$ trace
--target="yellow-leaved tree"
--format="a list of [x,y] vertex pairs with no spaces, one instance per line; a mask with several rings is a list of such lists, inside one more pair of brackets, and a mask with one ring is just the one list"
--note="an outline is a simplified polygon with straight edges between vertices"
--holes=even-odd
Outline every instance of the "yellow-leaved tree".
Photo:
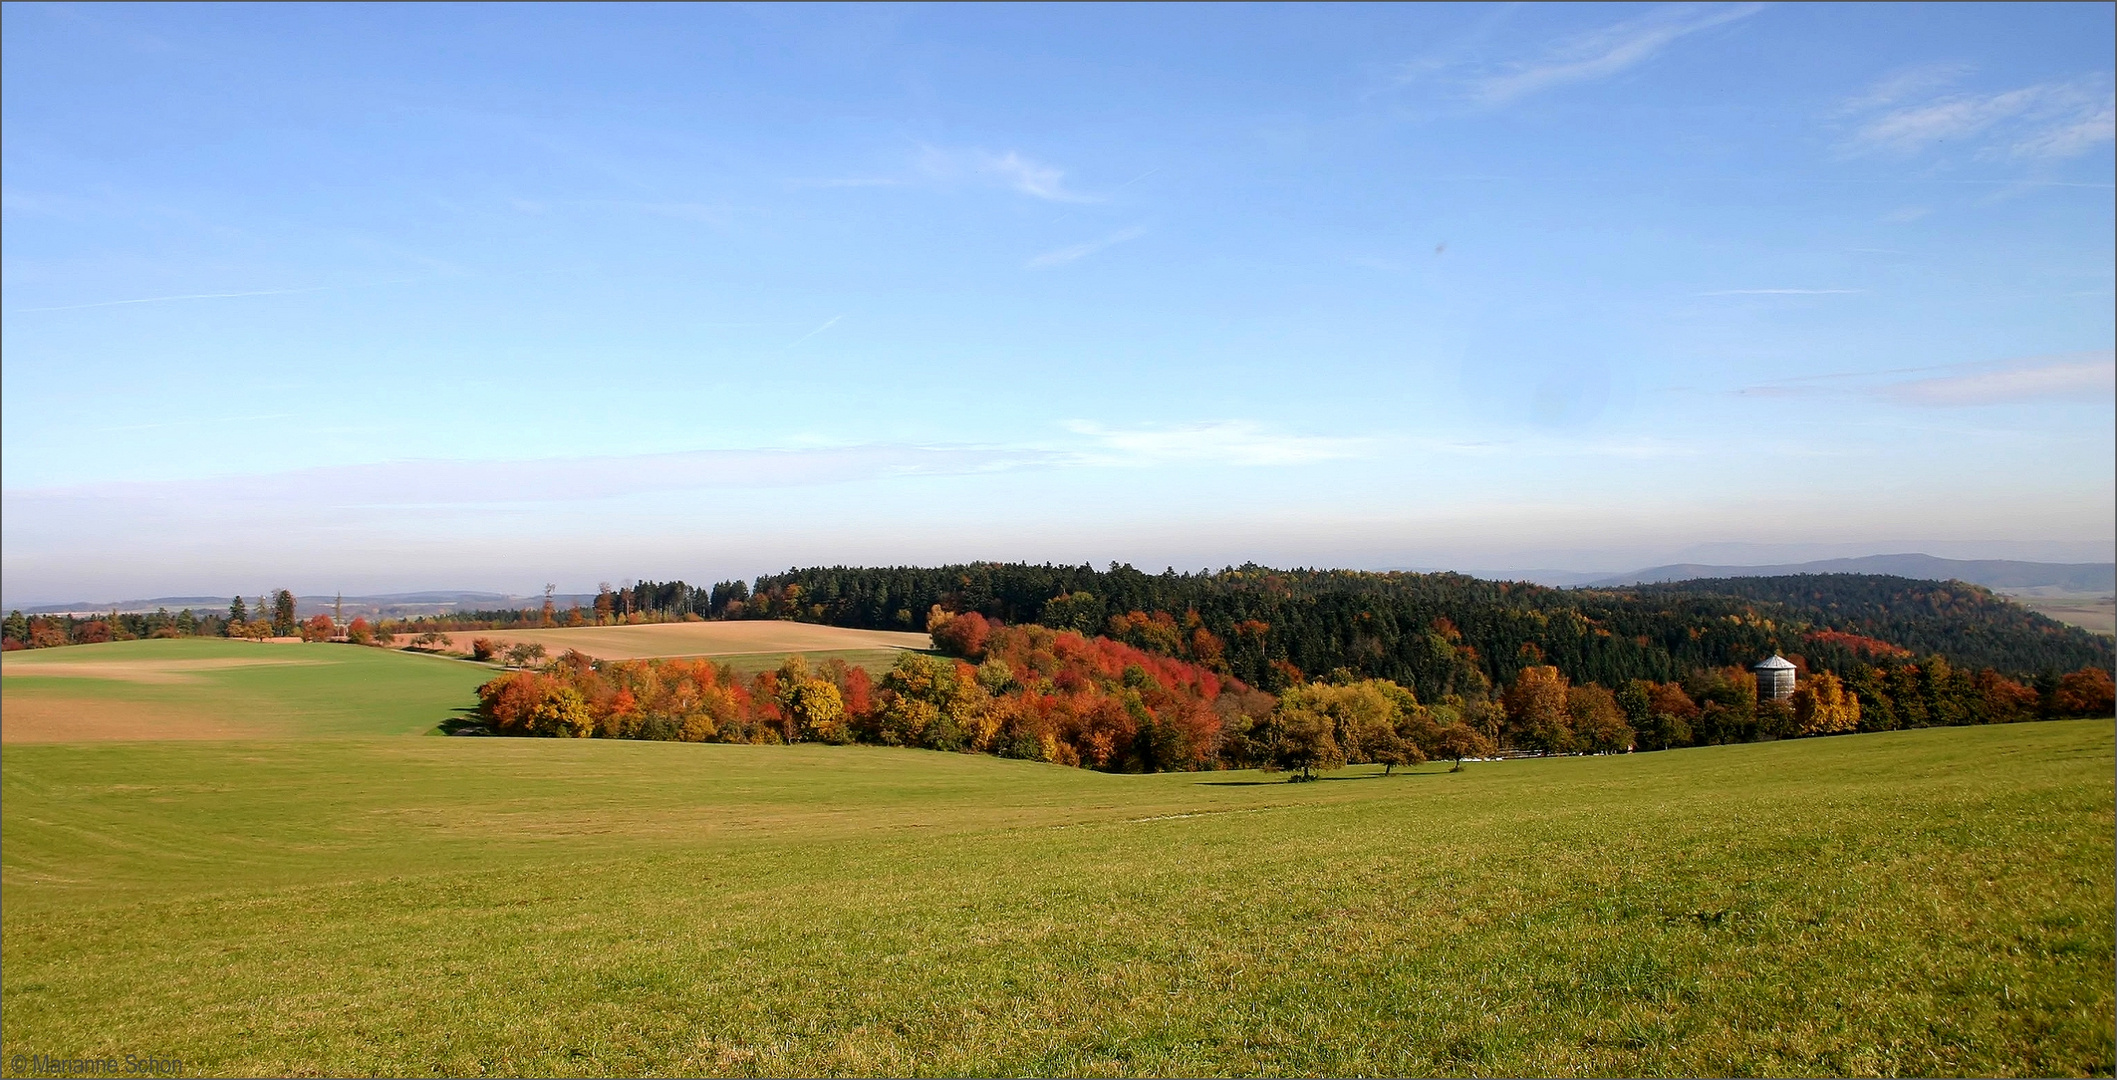
[[558,685],[550,688],[530,711],[530,729],[538,734],[560,737],[589,737],[595,729],[595,722],[586,700],[578,690],[569,685]]
[[1846,733],[1858,730],[1860,719],[1860,707],[1857,695],[1845,688],[1837,677],[1828,673],[1815,673],[1793,692],[1791,703],[1800,733],[1806,735]]

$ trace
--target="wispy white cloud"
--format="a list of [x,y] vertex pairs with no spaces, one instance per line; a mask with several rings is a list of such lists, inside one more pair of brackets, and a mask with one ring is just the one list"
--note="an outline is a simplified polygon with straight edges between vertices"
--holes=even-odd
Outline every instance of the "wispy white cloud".
[[2117,353],[2105,351],[2019,361],[1996,369],[1967,371],[1890,383],[1874,389],[1879,396],[1902,404],[1947,407],[1975,406],[2073,399],[2100,399],[2107,404],[2117,392]]
[[1898,405],[1953,408],[2053,401],[2110,402],[2117,393],[2117,353],[2106,350],[2020,358],[1998,362],[1861,372],[1829,373],[1746,387],[1735,392],[1740,396],[1764,398],[1799,398],[1833,396],[1865,397]]
[[1973,69],[1962,64],[1932,64],[1899,70],[1877,81],[1861,93],[1844,102],[1841,110],[1848,114],[1869,112],[1894,106],[1915,97],[1920,97],[1950,85],[1971,73]]
[[1706,297],[1760,295],[1847,295],[1864,293],[1866,290],[1833,288],[1752,288],[1748,289],[1730,289],[1701,292],[1695,295]]
[[1756,3],[1706,5],[1676,4],[1659,6],[1635,18],[1609,25],[1551,44],[1540,56],[1492,65],[1420,61],[1406,67],[1400,79],[1406,83],[1438,77],[1456,83],[1474,105],[1493,108],[1560,87],[1612,77],[1648,61],[1682,38],[1755,15],[1766,6]]
[[733,212],[725,206],[691,202],[638,202],[630,205],[642,212],[657,216],[721,227],[728,225],[733,220]]
[[339,286],[318,286],[310,287],[216,293],[188,294],[91,302],[79,304],[10,309],[15,313],[46,312],[65,311],[141,304],[310,293],[328,290]]
[[[81,310],[131,305],[304,294],[346,290],[354,290],[443,281],[477,276],[461,267],[443,260],[426,259],[412,252],[392,248],[387,253],[407,260],[426,263],[429,268],[427,272],[398,277],[346,282],[339,284],[270,289],[184,294],[87,302],[75,304],[14,308],[8,309],[8,314]],[[498,279],[577,273],[582,267],[523,269],[483,276]]]
[[978,167],[982,171],[996,175],[1008,186],[1021,193],[1052,201],[1073,202],[1087,201],[1086,197],[1066,189],[1064,182],[1064,172],[1011,151],[999,156],[986,155]]
[[1075,244],[1045,252],[1030,259],[1025,263],[1025,269],[1043,269],[1073,262],[1111,247],[1138,238],[1146,233],[1145,226],[1135,226],[1092,241]]
[[654,454],[487,461],[439,459],[396,461],[181,481],[119,482],[58,488],[18,489],[6,492],[8,513],[54,513],[72,505],[131,503],[144,509],[259,507],[289,514],[318,513],[333,516],[402,508],[571,503],[684,490],[772,487],[841,483],[905,476],[950,475],[1063,464],[1072,459],[1066,451],[1039,448],[955,445],[870,444],[819,448],[717,450]]
[[974,181],[995,184],[1036,199],[1065,203],[1088,203],[1102,201],[1097,197],[1076,191],[1067,186],[1063,169],[1012,150],[1003,153],[925,146],[921,150],[918,163],[920,171],[933,180],[952,182]]
[[2077,156],[2102,143],[2107,143],[2117,139],[2117,106],[2105,99],[2099,106],[2091,106],[2018,138],[2010,149],[2013,156],[2033,158],[2065,158]]
[[[1073,204],[1105,202],[1104,196],[1079,191],[1068,184],[1065,169],[1013,149],[1002,152],[979,148],[949,147],[921,144],[905,172],[786,180],[788,187],[808,189],[836,189],[894,187],[996,187],[1044,201]],[[1152,168],[1113,190],[1121,190],[1160,171]]]
[[1854,152],[1912,156],[1948,146],[1963,147],[1984,158],[2059,159],[2076,156],[2117,137],[2117,114],[2108,80],[2102,77],[2053,81],[1994,92],[1961,92],[1930,96],[1930,92],[1965,74],[1962,69],[1926,70],[1914,78],[1894,76],[1846,104],[1845,114],[1861,117],[1847,145]]
[[1051,469],[1132,468],[1196,464],[1230,467],[1288,467],[1369,455],[1376,443],[1369,439],[1284,433],[1250,421],[1231,420],[1183,425],[1125,428],[1082,422],[1067,424],[1065,436],[1006,444],[930,444],[896,443],[736,449],[562,458],[498,460],[420,459],[194,479],[8,489],[0,494],[8,522],[73,520],[72,514],[93,513],[144,523],[274,520],[334,527],[372,520],[377,513],[433,516],[506,509],[515,512],[685,491],[782,488]]
[[1080,420],[1067,424],[1069,430],[1090,440],[1092,448],[1077,452],[1076,460],[1083,464],[1137,466],[1204,462],[1240,466],[1288,466],[1364,457],[1373,452],[1376,444],[1372,438],[1304,435],[1276,432],[1252,421],[1231,420],[1195,424],[1121,429]]
[[1639,460],[1697,456],[1704,451],[1696,445],[1650,436],[1626,437],[1568,437],[1537,433],[1531,436],[1481,439],[1453,439],[1426,437],[1391,440],[1391,446],[1431,455],[1494,458],[1557,458],[1601,457]]
[[877,176],[879,177],[855,177],[808,179],[796,179],[788,181],[789,186],[800,188],[853,188],[903,186],[906,181],[900,178]]
[[1889,111],[1862,126],[1855,138],[1868,147],[1910,154],[1939,142],[1957,140],[1978,133],[2000,121],[2020,115],[2037,101],[2042,92],[2040,88],[2026,88],[1990,95],[1964,95]]

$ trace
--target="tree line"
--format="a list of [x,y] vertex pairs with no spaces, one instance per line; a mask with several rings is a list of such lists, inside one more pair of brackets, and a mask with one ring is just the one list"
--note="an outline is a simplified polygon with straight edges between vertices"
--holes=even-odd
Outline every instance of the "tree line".
[[1740,666],[1696,670],[1675,681],[1631,680],[1614,687],[1572,680],[1554,664],[1529,664],[1498,692],[1483,684],[1425,700],[1411,687],[1341,668],[1267,693],[1216,666],[1116,639],[1031,624],[1009,626],[975,612],[954,613],[935,606],[926,620],[939,657],[906,651],[880,679],[835,658],[814,669],[799,655],[746,681],[708,660],[593,661],[577,652],[495,678],[479,690],[480,715],[496,734],[779,743],[864,743],[983,753],[1113,771],[1156,771],[1237,768],[1285,769],[1302,778],[1349,763],[1405,765],[1441,758],[1476,758],[1499,752],[1608,753],[1957,724],[2111,714],[2113,697],[2110,673],[2092,667],[2060,677],[2048,696],[1987,669],[1970,674],[1935,656],[1841,677],[1828,672],[1804,671],[1790,700],[1760,699],[1752,673]]
[[88,616],[69,614],[26,616],[17,609],[0,621],[0,647],[8,651],[127,640],[193,637],[218,637],[260,640],[277,637],[299,637],[308,641],[345,640],[360,644],[390,645],[398,630],[385,622],[357,617],[342,626],[331,616],[319,614],[307,620],[298,620],[296,598],[290,590],[282,589],[257,596],[254,605],[241,595],[234,597],[225,613],[200,612],[187,608],[171,614],[165,607],[152,613],[111,613]]
[[914,616],[933,606],[1145,643],[1172,654],[1216,647],[1232,674],[1271,690],[1294,672],[1314,674],[1341,668],[1411,686],[1427,698],[1512,682],[1521,668],[1550,664],[1573,680],[1616,686],[1637,678],[1668,682],[1699,670],[1751,663],[1774,653],[1809,655],[1812,665],[1836,672],[1868,659],[1841,643],[1845,635],[1944,659],[1953,665],[2033,679],[2113,663],[2112,641],[2028,611],[1973,584],[1842,574],[1687,582],[1627,589],[1567,590],[1458,575],[1274,569],[1249,565],[1214,572],[1146,574],[1130,568],[985,563],[933,568],[809,568],[758,578],[740,616],[789,618],[867,628],[916,629]]
[[638,581],[624,588],[601,587],[592,609],[467,612],[418,620],[418,626],[445,630],[588,625],[695,619],[791,619],[860,628],[917,630],[935,605],[1005,622],[1111,636],[1149,650],[1217,667],[1270,691],[1339,668],[1409,686],[1427,700],[1510,684],[1522,668],[1550,664],[1574,681],[1619,686],[1636,679],[1670,683],[1698,671],[1751,663],[1774,653],[1805,657],[1805,666],[1847,677],[1876,662],[1931,655],[1973,672],[1988,669],[2048,692],[2064,672],[2113,665],[2111,640],[2040,616],[1972,584],[1846,574],[1706,580],[1617,589],[1567,590],[1456,575],[1235,567],[1216,572],[1146,574],[1134,568],[983,563],[941,567],[811,568],[703,587],[680,581]]
[[18,610],[10,612],[0,623],[0,648],[11,650],[138,639],[204,636],[226,636],[227,620],[211,612],[200,613],[188,608],[172,613],[163,608],[151,613],[114,613],[85,616],[66,614],[26,616]]

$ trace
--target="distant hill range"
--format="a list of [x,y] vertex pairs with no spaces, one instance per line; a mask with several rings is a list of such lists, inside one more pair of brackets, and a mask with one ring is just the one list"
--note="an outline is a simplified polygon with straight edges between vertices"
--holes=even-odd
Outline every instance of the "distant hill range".
[[[1775,565],[1736,566],[1697,564],[1670,564],[1608,577],[1553,570],[1523,572],[1522,578],[1560,587],[1604,588],[1687,580],[1840,573],[1871,574],[1940,581],[1957,580],[1997,590],[2053,590],[2064,593],[2117,594],[2117,563],[2048,563],[2008,560],[1953,560],[1922,554],[1892,554]],[[464,611],[541,607],[544,597],[469,591],[431,591],[343,597],[344,616],[404,618]],[[19,607],[26,614],[47,614],[150,613],[159,609],[225,612],[232,597],[227,596],[173,596],[110,602],[83,601]],[[296,598],[299,617],[333,613],[338,597],[310,595]],[[594,594],[557,594],[553,598],[559,609],[593,606]],[[258,598],[251,594],[244,599],[254,607]]]
[[1953,560],[1922,554],[1891,554],[1766,566],[1735,566],[1692,564],[1671,564],[1583,582],[1583,587],[1615,587],[1685,580],[1843,573],[1882,575],[1939,581],[1957,580],[1997,590],[2051,588],[2080,593],[2117,593],[2117,563],[2045,563],[2010,560]]
[[[404,618],[462,611],[535,608],[542,606],[543,595],[523,596],[483,592],[432,591],[364,596],[297,596],[297,617],[307,618],[317,614],[332,614],[341,607],[345,618],[364,617]],[[158,610],[226,613],[232,596],[174,596],[101,603],[79,602],[21,607],[24,614],[93,614],[110,612],[113,608],[121,613],[150,613]],[[552,600],[562,611],[577,603],[585,608],[593,606],[594,594],[556,594]],[[249,594],[244,602],[254,609],[260,598]]]

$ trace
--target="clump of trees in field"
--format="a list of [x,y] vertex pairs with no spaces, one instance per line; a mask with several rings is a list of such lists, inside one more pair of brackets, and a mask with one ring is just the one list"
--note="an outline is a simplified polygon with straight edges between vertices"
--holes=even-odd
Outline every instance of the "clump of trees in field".
[[339,642],[386,647],[394,645],[397,633],[380,619],[372,622],[359,616],[342,625],[330,615],[319,613],[306,620],[297,620],[295,596],[289,590],[281,589],[267,597],[260,596],[253,618],[243,598],[237,595],[231,603],[225,625],[225,636],[260,640],[277,637],[298,637],[305,642]]
[[543,605],[518,609],[480,609],[421,616],[408,622],[422,632],[448,633],[464,631],[628,625],[721,618],[770,617],[747,611],[741,601],[749,596],[747,583],[726,581],[710,589],[692,587],[680,581],[661,583],[638,580],[632,587],[616,588],[604,581],[587,609],[576,602],[561,611],[552,599],[550,585]]
[[491,680],[479,691],[481,716],[499,733],[760,743],[855,742],[981,753],[1117,770],[1149,771],[1211,767],[1221,758],[1227,717],[1268,714],[1273,699],[1203,668],[1111,641],[1034,627],[995,627],[974,615],[936,620],[935,638],[949,656],[906,652],[879,677],[834,659],[813,668],[799,655],[746,680],[708,660],[592,661],[573,651],[539,668],[513,671]]
[[481,716],[501,734],[739,742],[863,743],[979,753],[1114,771],[1169,771],[1240,767],[1284,768],[1305,776],[1348,763],[1413,764],[1440,757],[1460,759],[1490,753],[1490,740],[1469,726],[1460,703],[1426,708],[1406,689],[1382,680],[1318,683],[1275,697],[1201,665],[1149,652],[1117,640],[1036,626],[1004,626],[974,614],[935,612],[931,629],[941,656],[906,652],[880,678],[835,659],[813,668],[800,656],[746,680],[707,660],[592,661],[573,651],[540,668],[513,671],[489,681],[479,692]]

